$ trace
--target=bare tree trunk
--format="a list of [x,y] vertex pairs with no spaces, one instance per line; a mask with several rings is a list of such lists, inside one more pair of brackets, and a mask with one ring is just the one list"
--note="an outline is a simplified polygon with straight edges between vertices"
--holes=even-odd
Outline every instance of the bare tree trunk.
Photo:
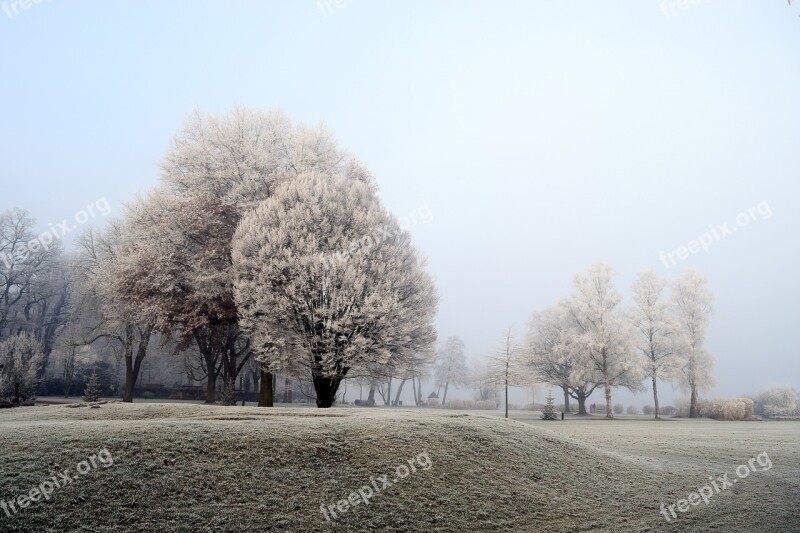
[[207,380],[206,397],[205,404],[212,404],[216,403],[216,375],[210,373]]
[[444,394],[441,403],[442,406],[445,406],[446,402],[446,398],[448,390],[449,385],[449,381],[447,381],[445,385]]
[[418,401],[417,392],[416,381],[415,377],[412,376],[412,383],[413,391],[415,406],[419,406],[420,405]]
[[284,389],[283,403],[291,403],[290,392],[290,378],[287,373],[285,377],[284,384],[285,388]]
[[586,406],[586,401],[589,396],[582,392],[576,391],[576,394],[578,403],[579,415],[587,415]]
[[387,393],[386,397],[384,400],[385,405],[389,406],[391,403],[391,396],[392,382],[393,380],[391,375],[388,380]]
[[395,399],[394,401],[395,405],[399,405],[399,399],[404,385],[408,378],[404,378],[401,382],[398,388]]
[[654,399],[654,407],[655,419],[660,419],[659,403],[658,399],[657,388],[657,379],[656,374],[657,373],[653,372],[652,380]]
[[505,383],[505,418],[508,418],[508,381],[506,378]]
[[611,388],[608,383],[604,384],[606,403],[606,419],[613,419],[614,417],[613,415],[612,396]]
[[138,347],[134,358],[133,349],[133,327],[129,327],[127,332],[128,334],[125,347],[126,371],[126,382],[123,394],[123,402],[132,403],[135,385],[139,376],[142,362],[146,355],[153,328],[149,327],[139,331]]
[[335,401],[337,390],[343,378],[338,377],[334,377],[314,376],[313,381],[317,396],[316,401],[317,408],[328,408],[332,406]]
[[569,398],[568,388],[564,387],[562,387],[564,394],[564,412],[567,413],[571,413]]
[[692,418],[697,418],[697,387],[693,384],[691,388],[690,406],[689,417]]
[[70,393],[74,378],[75,368],[75,347],[73,346],[70,351],[70,355],[65,358],[64,365],[64,397],[69,398]]
[[271,373],[266,371],[262,368],[260,371],[259,400],[258,407],[273,407],[273,377]]
[[369,390],[367,402],[367,405],[372,406],[375,404],[375,386],[371,385]]

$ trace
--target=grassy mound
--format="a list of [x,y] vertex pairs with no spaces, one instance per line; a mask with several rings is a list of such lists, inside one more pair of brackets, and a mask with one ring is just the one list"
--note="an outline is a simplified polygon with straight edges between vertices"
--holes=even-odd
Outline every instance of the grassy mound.
[[[66,487],[56,488],[48,501],[38,501],[8,517],[0,509],[0,531],[369,531],[543,531],[646,530],[663,523],[657,509],[671,474],[640,464],[623,461],[579,442],[525,424],[482,415],[375,409],[270,409],[173,404],[107,404],[98,409],[51,406],[0,412],[0,501],[13,499],[67,468],[74,472],[77,464],[104,447],[112,454],[114,466],[93,468]],[[334,506],[366,485],[379,488],[370,499],[342,512]],[[333,506],[337,519],[328,521],[319,506]],[[414,471],[399,469],[415,458]],[[385,475],[392,485],[385,488],[379,478]]]

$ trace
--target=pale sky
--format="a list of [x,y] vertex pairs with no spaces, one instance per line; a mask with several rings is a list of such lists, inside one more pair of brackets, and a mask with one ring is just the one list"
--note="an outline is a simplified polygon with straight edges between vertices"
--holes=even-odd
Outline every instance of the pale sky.
[[[716,0],[691,3],[682,11],[674,1],[402,1],[346,0],[326,5],[310,0],[267,2],[45,0],[29,5],[0,0],[0,171],[3,187],[0,210],[16,206],[30,209],[44,230],[105,197],[119,216],[122,203],[157,183],[157,166],[170,138],[193,108],[222,113],[235,104],[264,108],[280,107],[297,120],[326,123],[342,143],[372,170],[386,205],[398,216],[429,208],[433,219],[410,227],[416,243],[427,257],[441,295],[439,336],[461,335],[471,357],[494,351],[509,324],[522,337],[530,312],[551,305],[570,291],[572,274],[601,259],[613,265],[625,293],[637,272],[648,267],[673,278],[691,266],[709,278],[716,301],[707,346],[717,359],[714,395],[735,396],[774,383],[800,384],[800,289],[796,281],[799,253],[798,171],[800,108],[800,6],[781,0]],[[737,226],[737,215],[752,209],[753,217],[736,231],[667,268],[660,258],[721,225]]]

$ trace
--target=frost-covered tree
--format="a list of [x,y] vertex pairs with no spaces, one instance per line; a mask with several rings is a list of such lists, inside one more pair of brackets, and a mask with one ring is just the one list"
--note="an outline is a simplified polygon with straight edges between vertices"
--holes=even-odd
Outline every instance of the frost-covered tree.
[[660,418],[657,379],[672,379],[680,365],[680,359],[676,349],[675,323],[671,314],[665,292],[667,284],[666,280],[661,279],[652,271],[648,270],[639,274],[632,286],[634,306],[629,310],[634,331],[634,341],[637,351],[644,360],[646,376],[651,378],[654,401],[654,412],[656,420]]
[[[234,236],[233,255],[235,296],[240,319],[252,341],[258,358],[273,368],[302,369],[312,377],[319,407],[331,407],[342,379],[353,369],[378,366],[397,367],[435,342],[434,317],[437,299],[431,278],[423,268],[423,262],[411,245],[408,233],[399,228],[396,221],[383,210],[371,184],[347,175],[328,176],[320,173],[308,173],[289,180],[242,220]],[[345,251],[347,260],[325,260]]]
[[475,400],[480,401],[496,401],[498,393],[498,385],[489,372],[487,361],[483,360],[471,360],[468,366],[468,384],[475,394]]
[[465,385],[468,381],[468,373],[466,361],[465,345],[462,339],[457,336],[449,336],[437,351],[434,372],[435,383],[439,391],[444,387],[444,391],[441,400],[442,406],[446,405],[446,398],[450,386],[459,387]]
[[102,391],[98,376],[96,372],[97,371],[93,371],[86,383],[84,391],[84,401],[89,402],[97,402],[99,399]]
[[552,390],[550,390],[546,398],[545,403],[543,407],[541,419],[548,421],[553,421],[558,420],[558,418],[553,396],[552,395]]
[[30,332],[22,332],[8,338],[0,343],[0,403],[9,403],[13,405],[20,405],[35,398],[40,368],[44,362],[44,354],[42,346],[36,338]]
[[220,115],[211,115],[196,111],[188,118],[181,129],[175,136],[162,163],[162,185],[179,196],[188,197],[201,193],[220,199],[223,204],[235,207],[240,214],[248,212],[273,194],[279,186],[301,174],[313,172],[330,177],[343,174],[367,183],[372,179],[353,156],[341,149],[332,134],[322,125],[314,127],[294,122],[281,111],[235,107],[230,112]]
[[754,413],[768,417],[781,416],[797,416],[800,412],[800,392],[794,387],[787,385],[774,385],[761,391],[754,400]]
[[574,278],[575,292],[566,300],[566,305],[574,324],[575,337],[574,341],[583,360],[582,364],[576,366],[577,373],[587,380],[599,380],[604,387],[606,402],[606,418],[613,418],[612,389],[616,387],[624,387],[634,391],[642,390],[643,370],[642,362],[631,345],[631,334],[630,327],[622,312],[620,305],[622,294],[615,289],[612,280],[613,272],[610,266],[602,263],[591,265],[586,274],[576,274]]
[[[130,308],[157,318],[157,327],[164,333],[177,332],[181,340],[177,348],[182,350],[194,345],[203,358],[207,380],[207,402],[214,402],[217,375],[223,375],[231,388],[251,354],[249,341],[238,326],[238,315],[233,290],[233,276],[230,250],[234,233],[242,217],[275,192],[279,187],[307,171],[329,176],[343,174],[365,183],[371,182],[368,173],[350,156],[339,148],[335,140],[324,127],[311,127],[294,123],[281,111],[265,111],[236,107],[228,113],[217,116],[195,112],[174,137],[161,165],[162,174],[160,187],[134,205],[130,214],[130,227],[139,237],[131,242],[118,289]],[[261,382],[266,383],[272,379],[266,371]],[[265,397],[259,403],[267,406],[273,400]]]
[[528,373],[526,373],[520,357],[520,351],[514,338],[512,328],[508,327],[504,333],[502,345],[495,355],[488,357],[487,371],[490,380],[503,388],[505,405],[505,418],[508,418],[508,391],[509,387],[520,386],[531,381]]
[[58,335],[69,321],[70,287],[67,267],[60,241],[54,241],[50,233],[38,235],[34,232],[35,221],[26,210],[12,209],[0,214],[0,341],[22,331],[29,331],[42,345],[44,360],[39,372],[44,370]]
[[125,242],[130,236],[124,225],[112,220],[101,233],[89,230],[78,239],[79,251],[75,260],[74,277],[76,284],[76,312],[81,315],[80,335],[85,345],[104,344],[121,353],[125,363],[125,383],[122,396],[123,402],[132,402],[135,385],[139,378],[142,363],[147,355],[155,329],[155,318],[144,313],[134,313],[122,300],[116,288],[121,276],[120,261]]
[[698,393],[709,390],[713,386],[714,380],[712,373],[714,358],[705,348],[705,337],[711,314],[713,298],[708,286],[708,280],[695,271],[690,269],[673,284],[670,300],[676,324],[677,342],[681,368],[677,379],[682,388],[690,393],[690,409],[689,416],[693,418],[697,416],[697,405]]
[[524,351],[525,363],[539,380],[560,387],[564,394],[565,411],[569,412],[569,397],[575,399],[578,404],[578,414],[586,416],[586,400],[602,382],[597,374],[587,373],[584,368],[585,364],[582,351],[576,341],[577,337],[575,329],[576,324],[571,315],[566,301],[562,301],[558,305],[533,314],[529,322]]

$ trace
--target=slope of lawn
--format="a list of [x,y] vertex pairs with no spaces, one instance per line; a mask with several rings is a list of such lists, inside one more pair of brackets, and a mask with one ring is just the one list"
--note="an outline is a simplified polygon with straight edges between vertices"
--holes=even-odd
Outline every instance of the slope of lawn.
[[[659,512],[660,502],[671,503],[696,488],[696,478],[679,469],[618,456],[576,439],[519,422],[476,414],[390,409],[330,409],[225,407],[183,404],[112,404],[95,409],[48,406],[0,411],[0,501],[13,499],[67,468],[74,475],[77,463],[107,447],[115,463],[107,468],[99,464],[67,486],[55,489],[49,500],[40,500],[8,518],[0,508],[0,531],[582,531],[715,530],[730,526],[751,531],[780,531],[798,517],[784,509],[797,494],[778,497],[794,486],[774,475],[776,468],[738,489],[750,491],[734,500],[725,494],[681,517],[680,525],[667,524]],[[367,506],[361,501],[329,522],[319,508],[345,499],[384,475],[392,483],[415,456],[414,472],[372,496]]]

